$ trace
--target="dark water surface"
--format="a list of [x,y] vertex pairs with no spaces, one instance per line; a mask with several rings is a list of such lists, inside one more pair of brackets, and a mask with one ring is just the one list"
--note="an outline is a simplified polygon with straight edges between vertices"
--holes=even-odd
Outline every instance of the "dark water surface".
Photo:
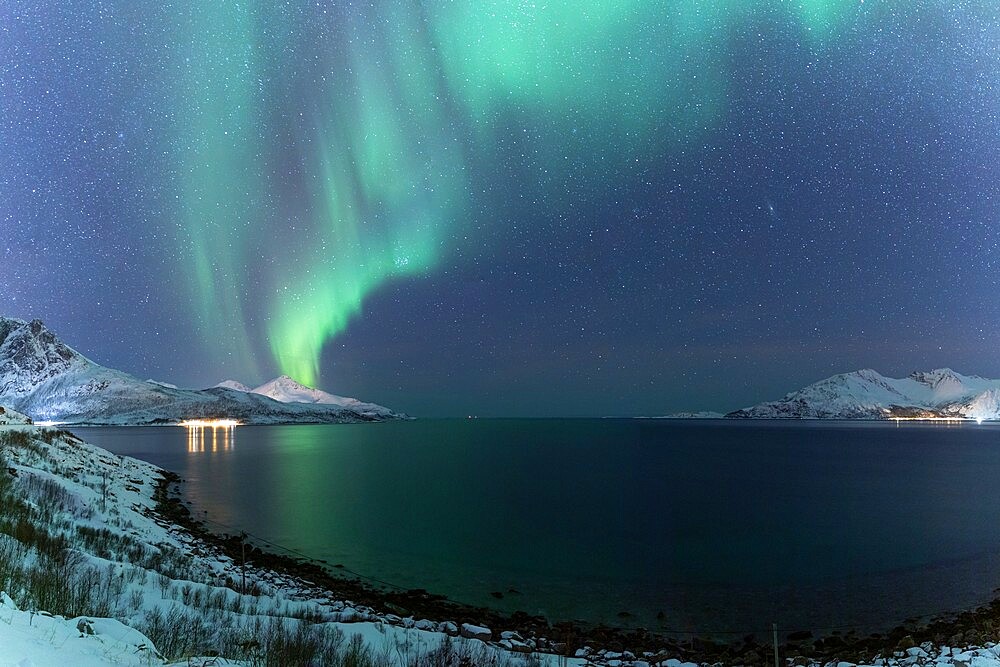
[[767,629],[773,620],[789,630],[859,624],[869,630],[912,616],[968,606],[989,598],[1000,582],[1000,425],[605,420],[437,420],[351,425],[240,427],[195,439],[181,427],[73,429],[87,441],[180,473],[196,514],[361,573],[407,587],[424,588],[467,603],[612,624],[704,631]]

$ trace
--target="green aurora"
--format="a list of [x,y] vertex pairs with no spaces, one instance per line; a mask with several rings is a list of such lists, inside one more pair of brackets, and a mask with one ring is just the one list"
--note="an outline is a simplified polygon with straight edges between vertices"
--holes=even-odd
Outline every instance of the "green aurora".
[[[598,149],[606,154],[654,156],[689,143],[711,128],[727,109],[728,40],[762,23],[791,22],[809,48],[822,49],[848,26],[870,19],[866,13],[910,5],[849,0],[678,0],[670,3],[627,0],[520,2],[509,0],[437,0],[426,2],[386,2],[359,9],[320,8],[310,17],[228,2],[193,5],[181,23],[183,54],[171,154],[178,179],[182,242],[191,248],[190,281],[201,337],[250,366],[260,330],[280,370],[313,387],[318,383],[322,349],[362,311],[367,296],[393,279],[428,274],[461,244],[486,242],[475,226],[471,194],[480,186],[469,164],[478,153],[492,151],[513,118],[529,118],[546,128],[541,136],[550,154],[571,151],[564,164],[572,164]],[[269,296],[264,322],[250,321],[246,284],[260,285]],[[290,168],[274,157],[291,141],[302,161]],[[582,127],[587,139],[568,147],[565,136]],[[285,186],[281,170],[294,172],[295,188]],[[607,173],[596,169],[590,177],[598,183]]]

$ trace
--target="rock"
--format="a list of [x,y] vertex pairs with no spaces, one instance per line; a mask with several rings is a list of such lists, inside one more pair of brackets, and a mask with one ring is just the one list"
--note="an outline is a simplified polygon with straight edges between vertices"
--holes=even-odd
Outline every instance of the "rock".
[[415,629],[425,631],[435,631],[438,629],[437,625],[433,622],[427,619],[422,619],[415,622],[413,626]]
[[445,621],[437,625],[437,630],[450,636],[454,636],[458,635],[458,629],[457,625],[453,622],[449,621]]
[[523,641],[523,637],[518,633],[514,631],[503,631],[500,635],[502,639],[512,640]]
[[468,623],[463,623],[461,627],[461,637],[468,639],[477,639],[486,642],[492,640],[492,633],[490,629],[480,626],[473,625]]
[[346,623],[359,622],[363,620],[362,615],[356,609],[348,607],[342,611],[332,614],[336,622]]

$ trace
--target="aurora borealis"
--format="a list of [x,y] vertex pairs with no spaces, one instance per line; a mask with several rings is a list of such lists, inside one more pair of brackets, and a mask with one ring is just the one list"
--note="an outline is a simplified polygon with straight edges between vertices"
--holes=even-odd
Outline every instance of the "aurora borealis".
[[1,278],[4,314],[43,318],[74,346],[98,361],[143,376],[202,387],[230,377],[253,383],[282,371],[308,384],[423,414],[653,414],[688,408],[732,409],[790,389],[826,374],[874,365],[888,374],[947,364],[968,373],[999,374],[997,285],[1000,11],[990,2],[839,0],[514,1],[508,0],[347,3],[43,2],[0,2],[0,218],[5,241]]

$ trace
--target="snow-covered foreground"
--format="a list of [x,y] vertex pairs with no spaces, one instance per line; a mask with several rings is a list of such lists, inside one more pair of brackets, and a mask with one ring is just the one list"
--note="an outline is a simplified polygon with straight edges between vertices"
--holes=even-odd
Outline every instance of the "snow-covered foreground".
[[[508,634],[506,640],[479,627],[378,615],[371,609],[335,599],[287,576],[247,566],[244,594],[241,567],[216,549],[155,515],[153,493],[162,471],[147,463],[115,455],[65,434],[28,425],[22,417],[9,410],[0,415],[0,449],[3,459],[0,493],[0,619],[0,666],[89,665],[145,665],[219,654],[228,659],[210,664],[325,664],[390,665],[423,664],[441,655],[466,656],[470,664],[545,665],[568,664],[551,655],[530,655],[505,650],[498,642],[514,647],[518,638]],[[191,665],[208,663],[208,656],[191,661]],[[496,643],[469,638],[477,634]]]
[[[154,492],[163,472],[148,463],[115,455],[63,433],[31,426],[24,417],[8,410],[0,412],[0,658],[0,667],[23,667],[179,664],[196,665],[338,665],[470,667],[474,665],[583,665],[697,667],[670,655],[580,648],[573,659],[532,649],[558,649],[540,638],[526,638],[500,628],[489,629],[442,619],[402,618],[331,597],[328,592],[284,574],[248,565],[245,572],[219,549],[155,514]],[[896,646],[862,662],[873,666],[1000,667],[1000,646],[984,640],[981,647]],[[770,665],[772,657],[759,654],[733,664]],[[787,658],[785,664],[820,667],[821,663],[804,658]],[[849,667],[853,664],[834,660],[825,667]]]

